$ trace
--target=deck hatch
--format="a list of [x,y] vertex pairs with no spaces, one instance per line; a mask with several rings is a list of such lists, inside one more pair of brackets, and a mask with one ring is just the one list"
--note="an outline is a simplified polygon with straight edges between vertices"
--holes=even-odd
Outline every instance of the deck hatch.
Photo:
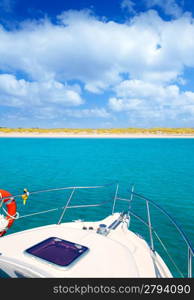
[[25,250],[25,252],[46,261],[62,267],[66,267],[70,265],[76,260],[89,250],[89,248],[85,246],[65,240],[55,237],[51,237]]

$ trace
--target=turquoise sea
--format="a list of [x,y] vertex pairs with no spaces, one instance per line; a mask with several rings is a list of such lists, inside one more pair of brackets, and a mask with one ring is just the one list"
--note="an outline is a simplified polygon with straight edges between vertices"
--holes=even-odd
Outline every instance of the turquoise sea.
[[[135,184],[135,191],[155,201],[169,212],[175,218],[194,246],[194,139],[170,139],[158,138],[154,139],[142,138],[120,139],[107,138],[5,138],[0,138],[0,151],[1,165],[0,188],[10,191],[14,195],[22,193],[25,187],[30,191],[34,191],[67,186],[78,186],[101,185],[119,181],[119,197],[129,197],[130,184]],[[186,277],[187,273],[187,249],[184,243],[170,223],[151,206],[151,218],[154,228],[156,228],[161,239],[168,248],[178,267],[176,269],[168,256],[165,261],[172,267],[175,277],[181,277],[178,268]],[[107,216],[111,211],[111,204],[114,197],[115,185],[103,189],[91,190],[75,192],[74,203],[98,203],[110,199],[110,203],[101,208],[74,209],[68,210],[65,216],[65,220],[75,219],[98,220]],[[34,194],[28,198],[26,206],[22,204],[21,198],[17,198],[18,209],[20,216],[65,205],[70,191]],[[33,227],[57,222],[60,216],[61,210],[48,213],[18,220],[17,219],[7,234]],[[146,220],[146,215],[144,211],[145,206],[142,201],[134,198],[131,205],[131,209]],[[131,219],[131,226],[134,231],[139,233],[149,241],[149,236],[146,229],[138,221]],[[127,203],[121,202],[116,205],[116,211],[122,211],[127,208]],[[161,255],[165,255],[163,249],[155,242]]]

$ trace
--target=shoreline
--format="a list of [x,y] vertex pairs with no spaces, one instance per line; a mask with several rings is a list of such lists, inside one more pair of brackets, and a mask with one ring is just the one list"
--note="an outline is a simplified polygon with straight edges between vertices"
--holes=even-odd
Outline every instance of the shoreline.
[[11,133],[1,133],[0,131],[0,138],[193,138],[194,140],[194,134],[189,135],[189,134],[138,134],[79,134],[81,133],[77,134],[57,133],[45,133],[47,134],[41,133],[15,133],[17,132]]

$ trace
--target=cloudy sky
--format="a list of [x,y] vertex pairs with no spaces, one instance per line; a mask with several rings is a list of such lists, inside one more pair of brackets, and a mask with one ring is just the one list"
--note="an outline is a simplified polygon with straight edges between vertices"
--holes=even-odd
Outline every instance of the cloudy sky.
[[122,127],[194,127],[194,4],[193,0],[78,0],[0,0],[0,126],[15,127],[81,127],[99,128]]

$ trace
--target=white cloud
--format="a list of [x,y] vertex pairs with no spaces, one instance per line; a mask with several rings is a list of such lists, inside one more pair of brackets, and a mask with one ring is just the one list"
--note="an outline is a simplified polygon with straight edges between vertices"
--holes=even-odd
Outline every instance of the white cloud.
[[137,108],[141,105],[142,101],[140,99],[128,98],[121,98],[111,97],[109,100],[109,106],[112,110],[117,112],[124,111],[128,111],[133,110]]
[[99,108],[97,107],[88,109],[86,108],[81,109],[71,108],[79,106],[85,102],[77,91],[81,91],[76,85],[72,86],[64,85],[59,82],[52,80],[40,82],[29,82],[22,79],[18,81],[14,75],[6,74],[0,74],[0,105],[18,109],[14,113],[11,113],[5,117],[11,120],[26,120],[31,117],[36,120],[52,120],[59,119],[64,120],[68,117],[79,118],[110,118],[111,114],[104,108]]
[[111,114],[104,108],[99,108],[95,107],[97,108],[87,109],[66,109],[64,112],[65,115],[76,118],[110,118]]
[[194,116],[194,93],[189,91],[181,92],[177,85],[170,85],[164,86],[160,84],[151,83],[138,80],[126,80],[121,83],[115,88],[116,96],[109,99],[109,108],[116,112],[127,112],[134,116],[144,118],[148,118],[152,123],[152,118],[160,120],[164,120],[180,118],[186,118],[184,117],[193,118]]
[[123,0],[121,3],[121,8],[123,9],[127,9],[129,13],[135,14],[135,12],[136,12],[134,8],[135,4],[133,1],[129,0]]
[[[115,93],[109,101],[109,109],[116,112],[132,111],[137,115],[143,114],[158,117],[174,118],[182,113],[193,114],[193,92],[182,92],[176,83],[184,82],[184,67],[194,68],[194,23],[191,14],[185,13],[176,19],[165,21],[153,10],[139,14],[122,24],[97,18],[88,10],[83,11],[68,11],[58,16],[58,23],[54,24],[47,18],[37,21],[30,21],[22,23],[18,29],[8,31],[1,25],[0,30],[0,68],[1,72],[0,79],[0,103],[5,106],[39,108],[39,117],[52,118],[54,113],[79,118],[92,116],[102,118],[109,118],[110,112],[105,108],[96,108],[72,109],[73,106],[80,106],[83,102],[81,86],[92,93],[100,93],[111,90]],[[154,5],[161,5],[162,2],[150,2],[150,7]],[[124,1],[123,4],[126,8],[127,2],[133,8],[132,1]],[[80,82],[80,85],[68,84],[64,82]],[[124,75],[131,80],[123,80]],[[34,113],[38,115],[38,110],[34,108]],[[63,113],[60,114],[60,107],[63,107]],[[168,1],[168,5],[176,2]],[[24,79],[19,79],[22,75]],[[55,109],[58,104],[59,109]]]
[[[51,106],[42,106],[44,107],[34,108],[33,111],[32,110],[31,114],[35,120],[47,120],[51,121],[61,117],[62,110],[59,109],[59,108]],[[64,120],[64,115],[63,118]]]
[[181,7],[177,2],[176,0],[146,0],[147,7],[149,8],[157,6],[163,9],[164,13],[167,15],[169,15],[175,17],[180,17],[182,15],[183,11]]
[[17,80],[14,75],[6,74],[0,74],[0,104],[4,106],[23,107],[29,107],[46,105],[51,104],[57,104],[63,106],[78,106],[84,103],[84,101],[76,90],[77,90],[77,87],[69,86],[53,80],[44,81],[40,82],[30,82],[23,79]]
[[136,16],[127,23],[121,24],[111,21],[107,22],[100,20],[93,16],[89,15],[88,11],[80,12],[70,11],[61,15],[58,25],[54,25],[47,19],[41,21],[27,22],[22,25],[19,30],[7,31],[1,26],[0,33],[0,68],[6,73],[19,71],[24,73],[33,80],[38,81],[56,80],[57,81],[80,80],[84,84],[86,89],[95,93],[105,90],[119,83],[122,79],[122,73],[128,74],[132,78],[154,81],[170,82],[172,80],[176,80],[178,76],[182,75],[185,66],[194,67],[194,27],[191,16],[187,14],[176,20],[170,21],[165,21],[161,19],[155,11],[149,11]]
[[166,98],[172,99],[178,96],[179,94],[179,87],[175,85],[171,85],[163,86],[158,84],[147,82],[146,82],[139,80],[125,80],[115,87],[116,94],[120,97],[126,98],[130,97],[135,98],[149,98],[153,99],[153,98],[160,101],[161,99]]
[[[56,121],[61,121],[58,123],[60,127],[60,122],[66,120],[70,117],[72,119],[88,119],[92,118],[101,119],[108,119],[112,117],[110,112],[109,112],[104,108],[99,108],[97,107],[89,109],[84,108],[82,109],[75,109],[65,108],[61,109],[60,107],[56,106],[51,106],[46,105],[48,106],[34,107],[28,112],[28,116],[25,115],[23,111],[17,111],[19,112],[12,114],[11,112],[6,118],[6,120],[8,116],[9,120],[12,120],[17,119],[21,121],[22,120],[26,120],[30,118],[28,117],[32,117],[34,121],[35,120],[48,120],[53,122]],[[5,117],[1,116],[1,119],[5,120]]]

